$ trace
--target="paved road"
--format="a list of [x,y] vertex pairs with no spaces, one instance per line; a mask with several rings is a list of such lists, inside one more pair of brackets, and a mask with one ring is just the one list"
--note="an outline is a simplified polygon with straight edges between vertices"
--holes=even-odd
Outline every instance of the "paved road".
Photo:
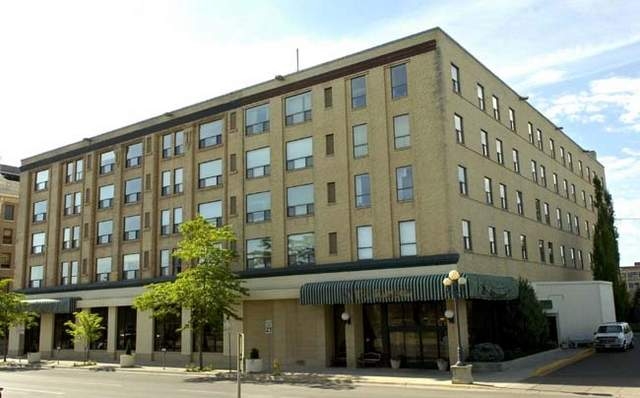
[[[163,375],[119,372],[99,372],[82,369],[43,369],[45,370],[0,371],[0,385],[6,388],[2,398],[43,397],[41,398],[70,397],[113,398],[161,398],[236,397],[235,384],[225,381],[210,381],[206,377],[194,376]],[[539,396],[539,392],[528,392],[513,390],[503,391],[487,389],[465,389],[453,387],[429,388],[413,388],[397,386],[336,384],[319,379],[315,382],[297,385],[251,384],[243,385],[243,398],[299,398],[303,397],[314,398],[345,397],[387,398],[392,397],[421,398],[428,397],[457,398],[461,397],[490,398]],[[551,398],[567,397],[567,394],[543,394]]]

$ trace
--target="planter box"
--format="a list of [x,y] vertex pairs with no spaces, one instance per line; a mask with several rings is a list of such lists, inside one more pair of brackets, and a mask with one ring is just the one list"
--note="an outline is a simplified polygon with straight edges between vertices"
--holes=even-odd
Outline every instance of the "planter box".
[[391,359],[390,362],[392,369],[399,369],[401,364],[401,360],[399,360]]
[[258,373],[262,372],[263,368],[263,364],[262,359],[247,359],[246,362],[246,372],[249,373]]
[[126,368],[127,367],[134,367],[135,365],[135,356],[133,355],[129,355],[124,354],[120,355],[120,367]]
[[451,365],[452,383],[455,384],[473,384],[472,367],[474,366],[469,364],[467,365]]
[[39,352],[35,352],[33,353],[27,353],[27,361],[29,364],[36,363],[40,363],[41,361],[41,353]]

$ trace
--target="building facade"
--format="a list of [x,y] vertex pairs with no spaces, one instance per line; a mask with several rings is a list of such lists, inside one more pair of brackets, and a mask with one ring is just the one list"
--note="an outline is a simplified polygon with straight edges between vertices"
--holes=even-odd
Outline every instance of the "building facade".
[[189,362],[194,343],[190,331],[174,332],[188,317],[160,323],[130,308],[133,299],[151,281],[169,279],[182,269],[170,256],[179,239],[178,224],[199,214],[214,223],[231,225],[237,236],[237,270],[251,292],[240,306],[242,320],[225,321],[225,331],[210,332],[206,338],[207,360],[224,367],[235,353],[234,333],[244,331],[247,351],[255,347],[269,363],[276,358],[286,367],[356,366],[363,352],[378,352],[385,358],[402,357],[406,366],[423,366],[438,358],[453,357],[457,337],[442,313],[451,306],[451,293],[442,287],[442,277],[453,267],[468,276],[459,315],[465,349],[471,340],[466,317],[472,301],[512,298],[515,278],[543,281],[590,280],[591,240],[594,222],[592,176],[605,174],[594,153],[583,149],[440,29],[434,29],[285,76],[23,160],[20,193],[25,204],[19,211],[16,281],[42,314],[38,328],[12,331],[11,352],[37,350],[45,355],[76,355],[61,326],[75,308],[101,312],[107,330],[94,355],[113,358],[129,344],[134,345],[138,361],[158,361],[160,348],[168,348],[170,360]]
[[626,285],[627,289],[632,297],[639,288],[640,290],[640,262],[635,262],[632,267],[620,267],[620,273],[622,278]]
[[15,259],[14,246],[17,233],[16,228],[16,220],[18,215],[19,169],[0,164],[0,231],[2,231],[2,240],[0,243],[0,279],[13,278]]

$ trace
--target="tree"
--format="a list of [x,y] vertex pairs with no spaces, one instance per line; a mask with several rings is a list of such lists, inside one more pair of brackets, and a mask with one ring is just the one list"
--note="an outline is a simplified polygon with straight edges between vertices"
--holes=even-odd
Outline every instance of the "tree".
[[75,322],[71,321],[67,321],[65,325],[68,329],[65,331],[74,338],[74,342],[84,345],[85,353],[85,363],[89,361],[90,345],[101,337],[102,332],[100,331],[104,329],[102,325],[102,318],[99,314],[86,311],[81,311],[79,312],[74,312]]
[[536,351],[541,349],[546,346],[549,336],[549,331],[545,313],[535,294],[534,290],[530,283],[524,279],[519,279],[519,291],[518,298],[507,303],[505,310],[503,325],[504,330],[503,335],[503,340],[507,342],[513,343],[513,347],[523,350],[525,352]]
[[144,293],[135,299],[134,306],[140,310],[150,310],[155,318],[162,319],[170,315],[179,315],[182,308],[190,309],[191,313],[190,321],[182,328],[193,330],[196,337],[200,369],[204,367],[202,352],[205,328],[209,327],[218,331],[222,326],[223,317],[239,319],[236,308],[240,298],[248,293],[241,280],[229,269],[236,253],[223,247],[236,239],[229,226],[218,228],[206,221],[202,216],[181,224],[180,231],[182,238],[174,255],[190,266],[186,270],[178,274],[174,281],[148,285]]
[[612,284],[616,315],[617,320],[624,320],[628,314],[629,302],[629,296],[625,286],[620,277],[619,266],[620,258],[618,244],[618,233],[614,223],[615,217],[611,196],[608,191],[604,188],[600,179],[596,176],[593,180],[595,192],[595,205],[597,212],[597,219],[593,236],[593,258],[592,269],[594,280],[610,281]]
[[28,310],[28,306],[25,302],[25,296],[10,290],[11,283],[11,279],[4,279],[0,281],[0,338],[4,338],[3,359],[5,363],[7,359],[9,329],[12,327],[24,326],[28,328],[33,324],[36,315]]

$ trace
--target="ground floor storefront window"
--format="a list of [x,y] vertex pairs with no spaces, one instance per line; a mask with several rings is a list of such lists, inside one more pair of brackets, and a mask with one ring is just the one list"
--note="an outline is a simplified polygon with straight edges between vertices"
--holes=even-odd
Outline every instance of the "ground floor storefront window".
[[154,347],[154,351],[160,351],[165,348],[168,351],[181,351],[181,333],[179,329],[181,328],[181,317],[178,315],[170,314],[161,319],[154,319],[154,328],[155,332]]
[[118,332],[117,341],[117,350],[126,350],[128,345],[131,350],[135,350],[136,346],[137,311],[131,307],[118,307],[117,316],[117,328]]
[[67,332],[68,327],[64,324],[69,321],[74,322],[75,318],[74,318],[73,314],[55,314],[54,319],[54,344],[53,348],[56,349],[59,347],[61,349],[74,349],[73,341],[73,337]]
[[33,324],[25,330],[24,341],[24,354],[34,352],[39,352],[40,328],[40,318],[38,315],[34,320]]
[[101,321],[100,325],[104,328],[100,332],[100,337],[92,343],[90,348],[93,350],[107,350],[108,316],[109,312],[107,307],[99,307],[97,308],[92,308],[91,312],[100,316],[101,317]]

